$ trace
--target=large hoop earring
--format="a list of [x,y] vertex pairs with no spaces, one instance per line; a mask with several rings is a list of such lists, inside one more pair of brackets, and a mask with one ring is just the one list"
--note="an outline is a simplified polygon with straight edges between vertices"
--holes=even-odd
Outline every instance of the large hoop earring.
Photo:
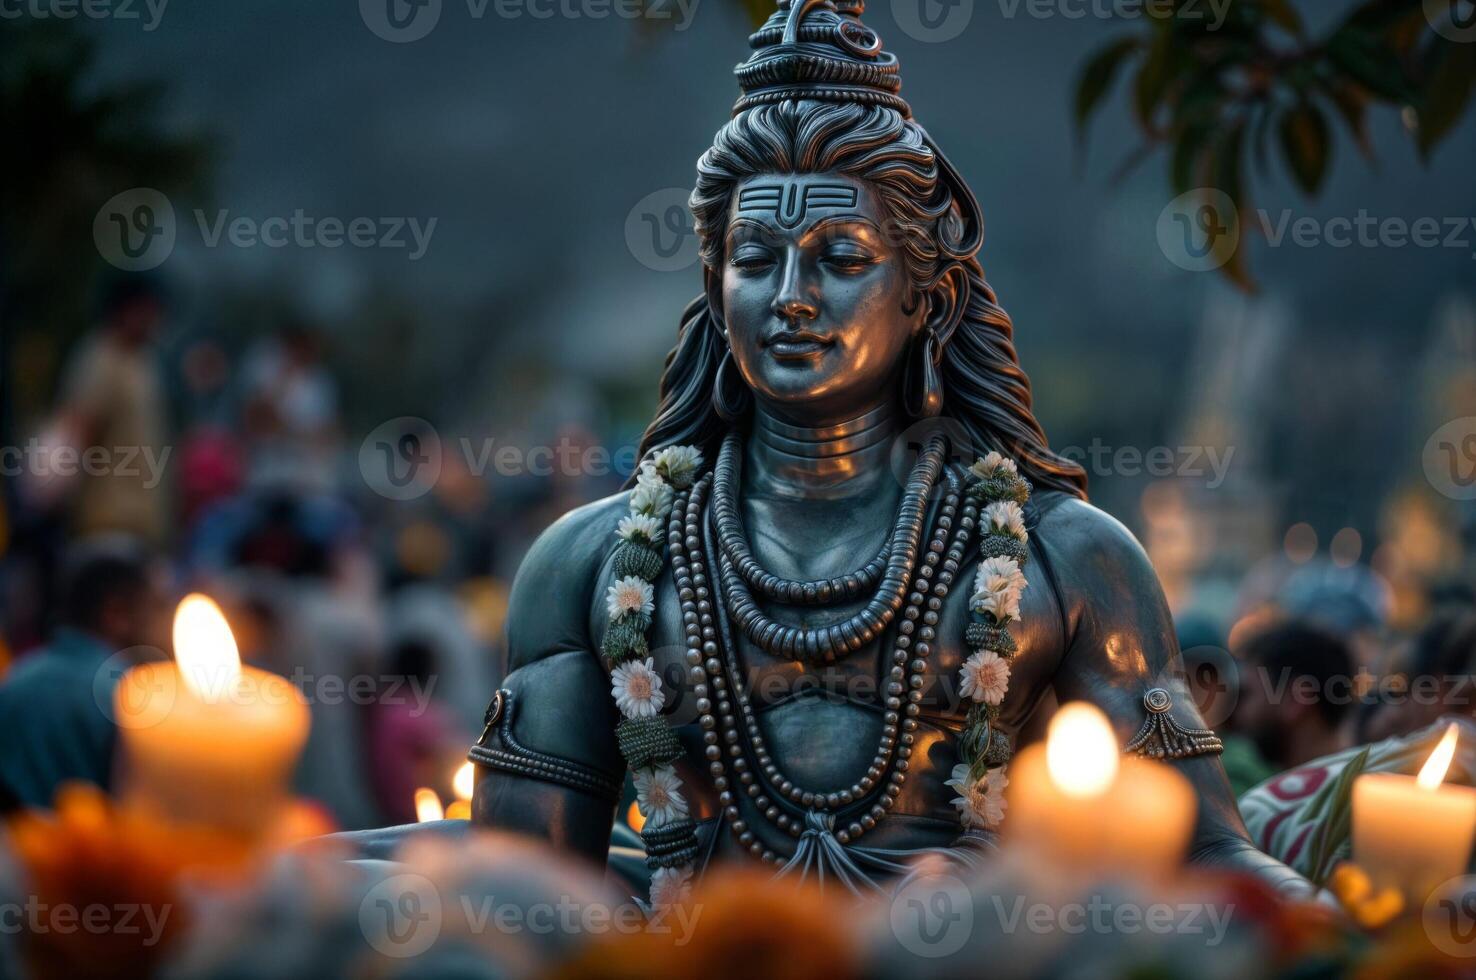
[[712,396],[712,406],[717,415],[730,424],[738,423],[746,417],[752,402],[752,393],[741,377],[735,377],[736,373],[731,346],[725,348],[724,354],[716,373]]
[[938,417],[941,413],[943,404],[943,387],[939,370],[942,351],[935,332],[930,327],[923,342],[917,345],[921,356],[909,372],[904,383],[903,403],[909,414],[918,419]]

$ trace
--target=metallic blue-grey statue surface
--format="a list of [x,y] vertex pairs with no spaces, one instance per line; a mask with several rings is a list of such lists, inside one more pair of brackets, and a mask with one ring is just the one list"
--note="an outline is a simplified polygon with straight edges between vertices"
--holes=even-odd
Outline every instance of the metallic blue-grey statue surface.
[[1053,453],[1031,410],[1031,386],[1014,353],[1013,327],[977,261],[983,225],[975,197],[901,99],[898,64],[860,19],[860,0],[786,0],[750,41],[755,53],[737,71],[743,96],[699,163],[691,204],[703,258],[704,291],[687,309],[662,379],[659,408],[642,441],[643,474],[636,488],[573,511],[548,529],[529,551],[512,590],[504,670],[478,743],[474,822],[533,834],[603,862],[627,769],[641,794],[647,861],[668,897],[714,862],[757,861],[859,890],[882,886],[917,854],[937,850],[963,860],[987,859],[1001,821],[1013,737],[1047,694],[1099,705],[1129,750],[1166,759],[1192,781],[1200,801],[1191,859],[1252,869],[1292,892],[1308,883],[1251,846],[1209,732],[1182,684],[1172,622],[1152,567],[1130,532],[1087,502],[1084,471]]

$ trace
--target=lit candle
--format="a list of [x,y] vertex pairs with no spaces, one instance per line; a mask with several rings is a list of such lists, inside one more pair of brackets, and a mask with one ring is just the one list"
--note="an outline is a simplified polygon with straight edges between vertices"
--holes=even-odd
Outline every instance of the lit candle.
[[1004,832],[1065,872],[1092,874],[1106,872],[1148,876],[1171,871],[1184,861],[1197,807],[1189,781],[1167,765],[1134,756],[1123,757],[1107,717],[1086,701],[1064,704],[1051,722],[1045,744],[1032,745],[1021,751],[1010,767]]
[[288,782],[309,730],[309,711],[302,694],[283,677],[241,664],[235,641],[218,606],[205,595],[192,594],[179,603],[174,622],[175,661],[138,665],[124,674],[115,693],[115,715],[122,734],[121,795],[125,800],[155,809],[164,817],[257,836],[271,832],[288,796]]
[[1375,885],[1399,887],[1410,901],[1423,901],[1434,888],[1450,878],[1465,874],[1476,830],[1476,789],[1442,783],[1458,743],[1458,726],[1452,722],[1416,777],[1393,773],[1368,773],[1356,777],[1353,789],[1353,858],[1369,875]]
[[422,787],[415,790],[414,799],[417,818],[417,822],[428,822],[441,820],[446,816],[439,796],[433,789]]
[[468,761],[460,766],[452,777],[452,788],[456,799],[446,807],[445,814],[446,819],[469,819],[471,815],[470,802],[474,792],[475,772],[472,763]]

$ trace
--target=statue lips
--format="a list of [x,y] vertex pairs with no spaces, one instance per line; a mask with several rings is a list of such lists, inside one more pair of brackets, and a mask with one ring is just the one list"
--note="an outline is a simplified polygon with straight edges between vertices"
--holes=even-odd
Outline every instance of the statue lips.
[[786,331],[767,338],[764,342],[764,346],[776,360],[802,360],[817,356],[833,345],[835,341],[808,331]]

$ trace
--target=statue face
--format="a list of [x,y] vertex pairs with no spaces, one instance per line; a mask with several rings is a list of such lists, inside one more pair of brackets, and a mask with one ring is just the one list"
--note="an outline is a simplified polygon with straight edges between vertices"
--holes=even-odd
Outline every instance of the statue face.
[[754,176],[737,185],[730,208],[721,278],[721,305],[730,343],[739,373],[768,410],[800,425],[822,425],[843,422],[873,407],[881,393],[895,391],[911,339],[922,326],[926,304],[913,299],[908,309],[908,276],[897,235],[887,235],[888,214],[873,189],[864,182],[836,174],[772,175]]

